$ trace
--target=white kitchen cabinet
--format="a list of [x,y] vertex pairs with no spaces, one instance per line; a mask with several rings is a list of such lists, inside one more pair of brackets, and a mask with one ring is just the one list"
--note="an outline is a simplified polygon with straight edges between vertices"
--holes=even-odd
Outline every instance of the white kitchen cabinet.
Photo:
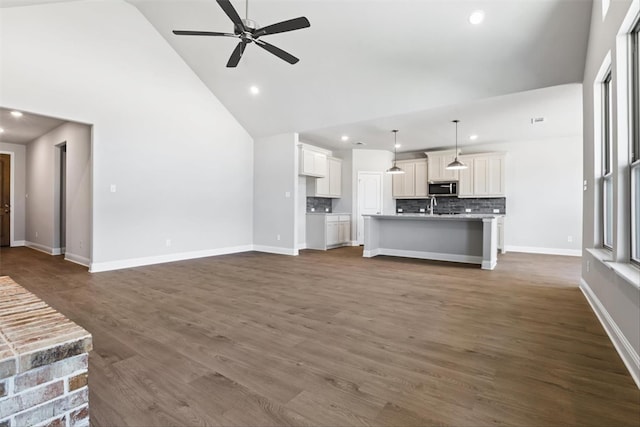
[[351,215],[339,214],[308,213],[306,220],[306,247],[310,249],[325,250],[342,246],[349,246],[351,243]]
[[479,154],[459,156],[459,160],[466,164],[469,168],[460,171],[459,180],[458,193],[459,197],[503,197],[506,195],[505,182],[505,153],[483,153]]
[[327,159],[327,173],[325,177],[316,179],[312,184],[309,196],[316,197],[337,198],[341,198],[342,176],[342,160],[337,158],[329,157]]
[[327,155],[323,153],[306,148],[301,148],[300,153],[300,164],[299,175],[303,175],[315,177],[325,177],[327,174]]
[[402,160],[396,162],[397,166],[404,170],[404,174],[392,175],[393,182],[392,193],[393,198],[423,198],[428,196],[428,187],[427,176],[428,168],[426,159],[415,159],[411,160]]
[[446,169],[447,165],[454,161],[456,154],[455,149],[446,151],[426,152],[428,163],[428,181],[458,181],[459,175],[457,170],[450,170]]

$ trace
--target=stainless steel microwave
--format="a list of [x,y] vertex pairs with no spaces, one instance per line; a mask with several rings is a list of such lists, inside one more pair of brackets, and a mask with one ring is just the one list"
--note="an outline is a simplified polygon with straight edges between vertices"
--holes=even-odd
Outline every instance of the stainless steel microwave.
[[428,182],[428,192],[429,196],[458,196],[458,181],[447,181],[445,182]]

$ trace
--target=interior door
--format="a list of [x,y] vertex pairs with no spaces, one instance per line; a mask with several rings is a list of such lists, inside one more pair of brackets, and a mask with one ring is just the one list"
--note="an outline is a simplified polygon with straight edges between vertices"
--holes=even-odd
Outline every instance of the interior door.
[[358,207],[356,227],[357,241],[359,245],[364,245],[364,219],[362,215],[371,214],[382,214],[382,179],[383,177],[381,172],[358,172],[358,186],[357,195]]
[[10,224],[11,208],[10,203],[11,197],[10,193],[11,185],[11,168],[10,155],[6,154],[0,154],[0,246],[10,246]]

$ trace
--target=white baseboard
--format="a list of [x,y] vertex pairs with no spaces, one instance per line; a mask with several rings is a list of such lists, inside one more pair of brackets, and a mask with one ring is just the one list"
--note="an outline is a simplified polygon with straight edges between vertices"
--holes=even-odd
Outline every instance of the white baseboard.
[[477,256],[461,255],[456,254],[436,253],[420,251],[414,251],[393,249],[381,248],[373,250],[364,250],[363,257],[373,257],[379,255],[395,256],[412,258],[454,262],[478,264],[482,265],[483,262],[482,257]]
[[307,244],[305,243],[301,243],[296,246],[296,249],[301,250],[307,249]]
[[38,251],[51,255],[60,255],[55,253],[55,249],[41,244],[28,241],[25,241],[25,246]]
[[51,254],[55,256],[64,254],[64,248],[53,248]]
[[530,253],[539,254],[557,255],[570,256],[582,256],[582,249],[572,249],[550,248],[537,247],[515,246],[507,245],[505,247],[505,251],[514,252]]
[[253,245],[253,250],[259,252],[271,253],[276,254],[284,255],[295,256],[299,255],[297,247],[296,249],[285,248],[279,247],[275,247],[260,245]]
[[171,254],[138,258],[112,261],[102,262],[94,262],[90,264],[89,272],[94,273],[143,266],[148,265],[165,263],[214,256],[243,252],[247,252],[253,250],[252,245],[239,246],[214,249]]
[[68,253],[65,253],[65,260],[68,261],[87,267],[91,266],[90,265],[90,261],[89,258],[88,258],[78,255],[70,253],[66,252]]
[[581,278],[580,283],[580,288],[591,307],[605,330],[639,389],[640,387],[640,357],[628,340],[624,335],[608,312],[585,280]]
[[26,242],[23,240],[16,240],[18,241],[14,241],[11,243],[11,247],[22,247],[26,246]]

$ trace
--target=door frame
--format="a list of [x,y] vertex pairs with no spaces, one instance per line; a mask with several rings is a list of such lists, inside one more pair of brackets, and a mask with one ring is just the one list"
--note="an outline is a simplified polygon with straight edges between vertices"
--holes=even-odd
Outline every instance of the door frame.
[[0,150],[0,154],[6,154],[10,156],[10,169],[11,167],[10,176],[10,204],[11,208],[10,225],[10,247],[14,247],[17,246],[14,239],[15,233],[14,234],[15,220],[15,210],[14,212],[15,204],[15,152],[3,150]]
[[358,171],[357,175],[356,188],[356,195],[355,199],[356,203],[356,212],[355,221],[356,239],[357,245],[364,245],[364,236],[362,233],[362,242],[358,233],[359,229],[360,209],[360,180],[362,175],[376,175],[380,177],[380,191],[379,195],[380,199],[380,206],[381,212],[383,212],[384,206],[384,173],[379,171]]

